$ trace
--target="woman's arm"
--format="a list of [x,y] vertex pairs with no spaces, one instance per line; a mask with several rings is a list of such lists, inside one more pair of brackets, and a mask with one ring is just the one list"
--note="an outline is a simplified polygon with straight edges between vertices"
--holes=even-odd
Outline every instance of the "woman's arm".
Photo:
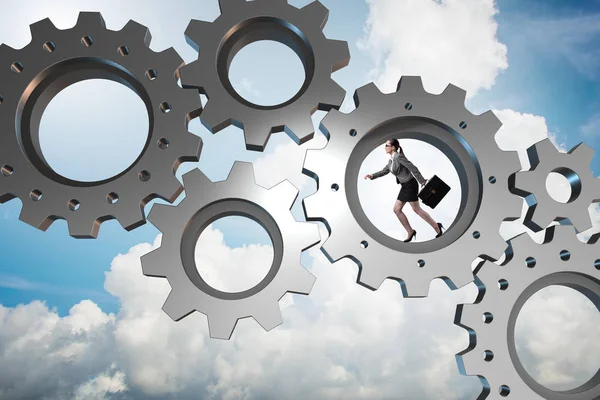
[[387,175],[390,171],[389,165],[389,161],[384,168],[380,171],[376,172],[372,174],[372,179],[376,179],[383,176]]
[[400,153],[396,153],[392,160],[392,170],[391,168],[392,173],[396,175],[399,171],[400,165],[404,165],[412,174],[418,181],[422,185],[427,181],[421,174],[417,167],[408,160],[404,155]]

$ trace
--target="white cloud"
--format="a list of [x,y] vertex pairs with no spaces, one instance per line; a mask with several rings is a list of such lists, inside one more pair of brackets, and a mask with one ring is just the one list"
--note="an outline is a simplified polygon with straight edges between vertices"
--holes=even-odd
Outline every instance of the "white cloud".
[[262,97],[260,91],[256,88],[256,84],[251,80],[245,77],[240,80],[238,87],[239,87],[241,92],[242,92],[241,95],[246,95],[246,97],[250,96],[253,100],[254,99]]
[[483,89],[488,89],[492,87],[498,74],[508,67],[506,46],[497,40],[497,24],[494,18],[498,11],[493,0],[456,0],[426,1],[368,0],[369,12],[364,38],[360,41],[359,47],[371,54],[377,66],[371,71],[371,77],[380,88],[387,92],[394,91],[401,75],[418,75],[423,77],[425,89],[434,93],[440,93],[450,82],[468,91],[468,96],[473,96]]

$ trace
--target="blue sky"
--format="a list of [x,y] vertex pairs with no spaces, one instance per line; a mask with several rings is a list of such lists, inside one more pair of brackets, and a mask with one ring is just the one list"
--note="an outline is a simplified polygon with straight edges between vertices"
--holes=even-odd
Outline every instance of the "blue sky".
[[[527,1],[501,0],[496,2],[497,40],[507,46],[508,68],[500,71],[491,89],[483,89],[466,103],[476,114],[491,109],[508,109],[544,117],[549,132],[568,149],[582,141],[600,150],[600,51],[600,1],[573,2],[538,0]],[[117,255],[127,255],[131,248],[141,243],[153,243],[159,231],[149,223],[128,233],[114,220],[103,223],[97,240],[77,240],[69,237],[66,223],[58,220],[44,233],[19,221],[20,200],[13,200],[0,206],[0,304],[8,308],[42,299],[63,318],[80,301],[90,299],[106,313],[117,313],[120,309],[119,300],[105,289],[106,274]],[[109,28],[118,29],[130,18],[148,26],[153,34],[152,48],[158,51],[173,45],[187,63],[193,61],[197,55],[185,42],[183,32],[190,18],[212,20],[219,14],[216,0],[188,1],[172,1],[165,12],[163,3],[153,2],[154,6],[142,7],[114,2],[71,1],[48,5],[40,0],[31,0],[18,5],[7,2],[0,20],[0,41],[17,48],[29,43],[28,24],[49,15],[60,28],[72,27],[79,9],[102,11]],[[48,153],[53,155],[62,169],[74,171],[62,154],[71,150],[63,147],[81,140],[81,130],[86,129],[86,137],[102,139],[97,147],[90,147],[87,151],[100,149],[116,159],[132,154],[145,134],[143,116],[128,89],[114,88],[99,94],[84,105],[73,101],[86,92],[73,89],[58,103],[46,123],[48,138],[64,136],[62,141],[48,139]],[[351,64],[334,75],[335,80],[347,90],[344,108],[353,109],[351,97],[355,89],[369,82],[371,72],[379,67],[375,55],[358,44],[364,38],[371,1],[353,0],[322,0],[323,4],[330,10],[329,21],[324,31],[327,37],[349,42]],[[264,157],[260,153],[246,152],[240,130],[230,127],[213,136],[195,119],[189,129],[203,139],[204,147],[199,164],[191,163],[180,169],[178,175],[197,166],[213,180],[225,179],[234,160],[251,161]],[[232,74],[232,81],[250,96],[257,96],[267,102],[282,97],[282,92],[289,91],[289,76],[277,69],[253,64],[252,59],[268,59],[270,46],[262,46],[242,60]],[[240,230],[237,220],[229,220],[212,226],[226,235],[226,244],[232,248],[248,244],[269,245],[268,241],[261,231]],[[267,155],[291,142],[284,134],[273,135],[266,151]],[[92,127],[85,118],[95,106],[105,112]],[[111,145],[112,141],[129,134],[131,139],[117,148]],[[600,157],[597,153],[591,167],[596,176],[600,175]],[[112,96],[118,96],[117,107],[102,107],[112,100]],[[294,67],[293,57],[287,57],[283,65]],[[91,159],[81,156],[78,161],[82,166]],[[290,2],[297,6],[304,6],[308,0]],[[92,160],[98,169],[102,169],[102,161]],[[412,37],[397,37],[398,41],[409,41]],[[455,29],[460,29],[463,21],[457,20]],[[154,202],[146,206],[147,213]],[[308,193],[315,187],[309,184]],[[87,173],[103,173],[98,170]]]

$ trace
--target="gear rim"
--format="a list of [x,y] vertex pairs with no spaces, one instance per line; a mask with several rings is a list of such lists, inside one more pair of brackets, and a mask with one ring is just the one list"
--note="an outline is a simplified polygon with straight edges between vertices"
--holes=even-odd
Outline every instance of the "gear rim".
[[[67,29],[59,29],[47,18],[30,25],[32,41],[18,51],[5,45],[0,46],[0,60],[19,66],[1,71],[5,84],[1,94],[0,117],[5,122],[0,157],[3,172],[0,181],[0,204],[18,197],[23,204],[19,219],[44,231],[57,219],[67,219],[69,234],[75,238],[96,238],[102,222],[114,218],[128,231],[145,224],[144,206],[156,197],[172,203],[184,189],[174,174],[180,164],[187,161],[198,161],[202,145],[200,138],[188,132],[187,125],[201,110],[200,100],[177,84],[178,69],[184,62],[172,47],[157,53],[148,48],[152,37],[147,28],[131,20],[119,31],[107,29],[102,15],[97,12],[81,12],[75,25]],[[142,99],[148,112],[149,130],[144,148],[133,164],[119,174],[102,181],[84,182],[68,179],[52,170],[44,158],[39,145],[39,123],[45,107],[61,89],[77,82],[93,78],[108,79],[129,87]]]

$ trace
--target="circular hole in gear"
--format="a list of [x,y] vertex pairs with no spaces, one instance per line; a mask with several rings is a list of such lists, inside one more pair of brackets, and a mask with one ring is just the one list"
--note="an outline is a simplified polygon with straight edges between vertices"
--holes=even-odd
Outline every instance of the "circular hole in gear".
[[557,168],[546,177],[545,186],[549,196],[555,201],[562,204],[566,204],[575,200],[579,195],[581,188],[581,181],[578,175],[572,170],[562,167],[564,168]]
[[[373,225],[383,233],[392,238],[403,241],[409,237],[393,209],[402,185],[397,184],[395,178],[391,173],[374,180],[364,180],[365,175],[379,171],[388,163],[389,155],[385,153],[385,142],[381,142],[363,161],[359,171],[358,182],[358,196],[362,208]],[[451,226],[457,216],[460,205],[462,193],[458,174],[452,163],[445,154],[433,146],[422,141],[411,139],[399,139],[400,144],[407,159],[417,167],[426,180],[436,175],[452,188],[435,209],[431,209],[419,200],[420,207],[425,211],[437,222],[441,222],[445,228]],[[410,204],[406,203],[402,211],[406,216],[412,228],[418,232],[411,242],[422,242],[431,240],[435,238],[436,232],[428,223],[413,211]]]
[[305,73],[303,65],[297,54],[289,47],[279,42],[268,40],[259,40],[244,47],[234,56],[229,69],[229,79],[235,91],[248,102],[261,106],[271,106],[283,104],[297,94],[303,85],[305,78]]
[[50,168],[63,177],[80,182],[97,182],[114,177],[126,170],[135,162],[142,152],[148,138],[149,122],[146,106],[137,94],[124,85],[104,79],[93,79],[79,82],[69,86],[57,94],[48,105],[42,116],[39,129],[39,138],[41,151]]
[[515,332],[515,341],[517,353],[520,361],[529,375],[540,384],[551,390],[560,391],[575,389],[590,380],[600,367],[600,347],[597,343],[597,328],[600,324],[600,314],[592,302],[578,291],[564,286],[552,285],[540,290],[529,298],[520,311],[516,321]]
[[273,244],[267,232],[260,224],[249,218],[240,216],[228,216],[216,220],[202,232],[196,244],[194,257],[197,271],[205,282],[213,288],[223,292],[233,293],[240,292],[250,289],[259,284],[266,276],[271,268],[274,257]]

